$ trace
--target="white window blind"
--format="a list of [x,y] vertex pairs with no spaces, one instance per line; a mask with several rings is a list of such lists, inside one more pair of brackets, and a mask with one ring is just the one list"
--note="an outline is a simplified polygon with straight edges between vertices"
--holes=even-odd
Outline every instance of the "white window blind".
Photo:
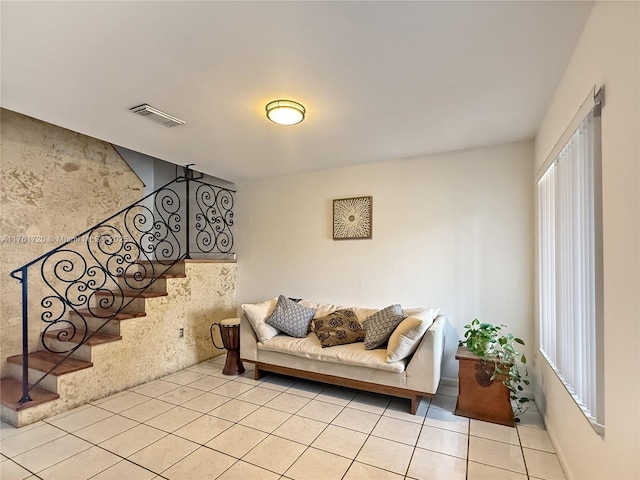
[[538,217],[540,350],[598,433],[603,433],[604,420],[603,415],[602,320],[601,249],[600,108],[599,104],[592,108],[540,178],[537,185]]

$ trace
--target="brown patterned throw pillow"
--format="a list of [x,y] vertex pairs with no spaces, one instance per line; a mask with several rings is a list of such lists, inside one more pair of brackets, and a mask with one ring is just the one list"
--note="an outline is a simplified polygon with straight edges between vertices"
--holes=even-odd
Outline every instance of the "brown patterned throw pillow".
[[365,332],[362,326],[359,322],[353,310],[349,309],[337,310],[323,317],[317,318],[312,321],[314,334],[316,334],[323,348],[339,345],[348,344],[360,341],[364,341],[365,336]]

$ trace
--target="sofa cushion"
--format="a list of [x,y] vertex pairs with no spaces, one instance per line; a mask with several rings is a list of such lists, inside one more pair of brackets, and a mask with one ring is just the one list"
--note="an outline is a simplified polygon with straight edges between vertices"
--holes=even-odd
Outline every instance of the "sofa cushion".
[[277,301],[277,297],[255,304],[242,304],[241,307],[254,330],[260,342],[266,342],[280,332],[277,329],[265,323],[266,318],[274,311]]
[[[366,350],[363,342],[356,342],[351,344],[341,345],[330,348],[323,348],[315,334],[311,333],[305,338],[297,338],[282,334],[277,335],[268,342],[264,343],[260,342],[256,345],[259,351],[275,352],[309,359],[356,366],[398,373],[405,371],[407,359],[391,363],[386,362],[386,349]],[[291,367],[296,368],[295,359],[286,364]]]
[[298,338],[302,338],[306,337],[309,331],[309,325],[315,313],[315,309],[307,307],[289,299],[283,295],[279,295],[274,311],[265,320],[266,324],[292,336]]
[[365,335],[364,329],[351,309],[341,309],[333,312],[325,316],[312,320],[313,330],[321,343],[322,347],[328,347],[353,343],[360,341],[364,341]]
[[387,362],[393,362],[404,359],[408,357],[415,352],[425,333],[431,325],[438,314],[439,308],[429,308],[409,311],[405,310],[405,314],[410,313],[396,328],[389,338],[387,346]]
[[364,320],[363,325],[365,329],[365,348],[368,350],[380,347],[385,344],[396,327],[404,320],[405,316],[399,303],[387,307],[375,313]]

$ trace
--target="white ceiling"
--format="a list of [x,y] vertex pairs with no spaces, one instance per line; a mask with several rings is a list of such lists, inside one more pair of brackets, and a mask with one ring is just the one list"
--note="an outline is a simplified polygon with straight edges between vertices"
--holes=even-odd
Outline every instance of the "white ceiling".
[[[196,169],[230,181],[235,181],[442,152],[533,138],[588,16],[592,3],[575,1],[527,2],[364,2],[183,2],[59,2],[1,1],[1,106],[177,164],[196,163]],[[297,100],[307,107],[307,119],[295,127],[278,126],[265,119],[264,106],[268,101],[281,98]],[[130,113],[127,109],[145,102],[187,121],[187,125],[167,128]]]

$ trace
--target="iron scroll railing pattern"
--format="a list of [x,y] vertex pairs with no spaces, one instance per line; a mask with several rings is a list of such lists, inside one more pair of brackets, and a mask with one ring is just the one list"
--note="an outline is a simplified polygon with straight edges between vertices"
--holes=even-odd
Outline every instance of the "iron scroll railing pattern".
[[198,183],[195,195],[198,210],[195,216],[195,227],[197,231],[196,240],[196,249],[201,252],[206,253],[214,252],[229,253],[233,247],[233,236],[231,227],[233,226],[233,209],[234,203],[233,192],[227,189],[215,188],[208,184],[195,180],[191,181]]
[[[125,309],[174,265],[192,254],[229,254],[233,247],[233,191],[193,179],[188,167],[184,176],[176,179],[77,236],[12,272],[11,276],[22,283],[22,319],[23,403],[30,400],[29,392],[67,358]],[[28,385],[29,314],[44,322],[39,341],[43,348],[52,353],[63,354],[59,362],[32,385]],[[29,303],[30,293],[38,292],[41,299],[35,310]],[[190,195],[191,182],[198,183],[194,196]],[[190,241],[190,230],[196,233],[194,242]],[[67,347],[69,339],[74,339],[72,348]],[[196,208],[192,219],[190,203]]]

